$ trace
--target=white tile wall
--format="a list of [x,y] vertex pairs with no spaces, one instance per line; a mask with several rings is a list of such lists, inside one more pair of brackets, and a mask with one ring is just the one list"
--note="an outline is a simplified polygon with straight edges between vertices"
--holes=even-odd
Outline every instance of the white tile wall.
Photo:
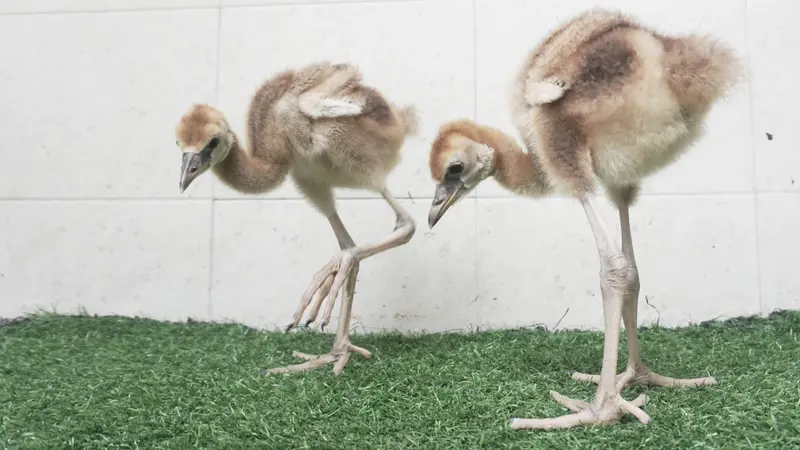
[[[717,317],[733,317],[759,313],[759,304],[753,300],[759,298],[756,226],[753,194],[743,195],[711,195],[644,197],[631,212],[632,234],[641,281],[640,320],[649,323],[657,322],[670,326],[696,322]],[[616,213],[610,206],[603,212],[610,218],[615,218]],[[647,307],[646,300],[653,306]]]
[[479,301],[481,309],[482,326],[491,327],[525,326],[541,324],[553,329],[569,307],[569,312],[559,326],[569,328],[587,327],[603,323],[598,273],[599,263],[593,236],[579,204],[569,199],[558,198],[523,202],[510,198],[480,198],[478,202],[478,247]]
[[[672,326],[701,321],[716,316],[731,317],[759,313],[758,286],[755,224],[752,195],[672,196],[643,197],[631,213],[632,233],[641,283],[640,321]],[[512,199],[482,199],[478,201],[479,289],[482,324],[493,327],[541,324],[554,328],[563,315],[559,328],[603,328],[602,299],[599,288],[599,265],[595,242],[583,210],[578,202],[566,199],[553,199],[525,203]],[[618,235],[618,214],[607,202],[602,213]],[[493,250],[513,248],[514,252]]]
[[769,312],[779,309],[800,309],[800,277],[798,277],[798,266],[796,258],[800,255],[800,240],[792,236],[791,230],[800,230],[800,195],[793,193],[764,193],[759,195],[759,243],[761,272],[762,311]]
[[[767,0],[752,0],[748,2],[747,19],[751,67],[753,133],[756,169],[756,182],[759,190],[763,192],[786,191],[800,192],[800,156],[792,133],[797,123],[795,109],[791,106],[800,103],[800,84],[796,83],[800,75],[800,67],[791,56],[800,45],[800,35],[791,19],[796,16],[795,4],[789,1]],[[767,134],[772,136],[771,141]]]
[[0,4],[0,14],[30,14],[53,13],[121,11],[152,9],[178,9],[218,7],[220,0],[3,0]]
[[[322,4],[345,3],[385,3],[395,1],[410,1],[408,0],[219,0],[224,7],[239,6],[280,6],[289,5],[294,6],[306,4]],[[412,1],[426,1],[424,0],[409,0]]]
[[[211,292],[214,318],[277,328],[288,323],[313,275],[339,251],[338,244],[326,219],[302,200],[267,200],[251,201],[216,201],[214,231],[214,284]],[[463,206],[452,211],[452,216],[432,233],[420,226],[411,242],[378,255],[361,263],[354,303],[353,321],[355,326],[368,330],[383,328],[403,330],[422,329],[437,331],[470,326],[478,321],[478,308],[474,298],[476,290],[475,257],[476,252],[474,200],[467,200]],[[382,199],[339,201],[340,216],[356,242],[362,244],[386,239],[395,226],[394,213]],[[430,202],[403,200],[402,204],[415,218],[418,224],[424,223]],[[334,318],[338,317],[338,306]]]
[[[707,134],[685,158],[652,178],[632,214],[636,249],[642,280],[642,322],[672,325],[800,306],[800,289],[791,264],[800,242],[795,231],[800,223],[800,157],[790,136],[800,95],[797,64],[791,56],[800,41],[791,0],[637,2],[633,0],[571,0],[545,3],[520,0],[8,0],[0,2],[0,135],[4,136],[0,169],[0,316],[14,316],[41,308],[70,313],[84,307],[89,313],[139,315],[167,319],[212,318],[271,328],[287,324],[310,278],[339,248],[326,220],[304,202],[290,183],[265,196],[247,197],[231,191],[206,174],[181,197],[177,188],[180,159],[172,130],[181,113],[193,102],[211,102],[223,110],[240,133],[250,95],[264,79],[285,68],[323,59],[354,62],[362,68],[366,80],[397,103],[417,105],[422,125],[420,136],[406,144],[402,163],[390,178],[390,188],[418,221],[413,241],[362,263],[354,308],[354,327],[367,331],[385,329],[437,331],[542,324],[562,328],[596,328],[602,323],[595,244],[580,205],[569,199],[530,200],[512,197],[490,181],[451,210],[433,232],[427,229],[426,217],[433,189],[427,170],[427,152],[441,122],[467,116],[517,135],[508,115],[509,85],[528,51],[555,25],[591,5],[614,7],[636,14],[660,32],[711,32],[729,41],[749,64],[749,81],[711,112]],[[339,192],[341,216],[358,243],[384,238],[395,224],[392,212],[376,195],[355,191]],[[603,211],[616,230],[616,213],[605,203]]]
[[85,308],[89,313],[134,315],[172,320],[184,320],[188,317],[202,320],[208,318],[209,293],[210,200],[157,201],[117,201],[113,200],[55,201],[22,201],[0,202],[0,233],[3,237],[3,252],[0,264],[0,318],[40,310],[73,313]]
[[[1,75],[0,121],[2,125],[5,162],[0,170],[0,197],[17,199],[86,198],[152,198],[179,197],[178,183],[181,157],[176,145],[173,131],[179,117],[193,101],[213,101],[215,93],[218,11],[208,10],[146,11],[72,14],[0,15],[0,60],[5,62]],[[210,197],[210,184],[201,182],[191,188],[192,196]]]

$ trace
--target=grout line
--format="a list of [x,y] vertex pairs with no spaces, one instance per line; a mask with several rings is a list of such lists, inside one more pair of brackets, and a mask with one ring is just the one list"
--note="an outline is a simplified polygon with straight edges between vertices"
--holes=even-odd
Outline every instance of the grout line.
[[286,1],[268,4],[250,4],[228,5],[224,6],[220,4],[195,6],[191,5],[157,7],[159,6],[131,7],[123,7],[114,9],[94,8],[68,10],[60,9],[33,11],[16,11],[0,12],[0,16],[29,16],[52,15],[92,14],[115,13],[142,12],[181,11],[223,9],[258,8],[287,7],[346,5],[350,4],[357,5],[362,5],[394,3],[418,3],[425,0],[332,0],[325,2],[312,1],[304,2],[292,2]]
[[473,90],[474,99],[473,104],[473,120],[477,122],[478,118],[478,72],[477,49],[478,31],[477,20],[477,0],[472,0],[473,37]]
[[[197,197],[193,198],[167,197],[82,197],[60,198],[56,197],[46,198],[41,197],[23,198],[0,198],[0,203],[47,202],[176,202],[196,202],[213,200],[215,202],[234,202],[297,201],[308,202],[304,197],[229,197],[225,198]],[[638,198],[673,198],[677,199],[691,197],[709,198],[718,197],[742,197],[754,195],[755,191],[746,191],[744,192],[699,193],[665,193],[643,194]],[[532,202],[558,199],[575,200],[571,197],[561,196],[549,196],[538,199],[529,198],[518,196],[510,195],[506,196],[468,197],[474,200],[499,200]],[[800,191],[794,190],[784,191],[757,191],[758,196],[773,195],[800,195]],[[357,201],[370,200],[383,201],[381,197],[335,197],[336,201]],[[433,196],[427,195],[413,196],[413,200],[432,200]],[[398,197],[398,201],[411,201],[410,197]],[[600,198],[605,198],[601,194]]]
[[[207,312],[209,321],[213,319],[213,306],[212,293],[214,281],[214,261],[215,231],[215,208],[216,204],[215,193],[215,183],[211,183],[210,215],[209,222],[209,231],[210,229],[208,259]],[[216,59],[215,86],[215,103],[219,106],[220,90],[220,60],[222,41],[222,9],[220,6],[217,10],[218,17],[217,22]]]
[[316,1],[293,2],[289,1],[278,2],[267,4],[242,4],[221,6],[221,8],[230,9],[255,8],[290,7],[313,7],[339,5],[381,5],[389,3],[420,3],[427,0],[329,0],[324,2]]
[[0,203],[45,202],[111,202],[128,201],[132,202],[141,201],[151,202],[155,201],[162,202],[193,202],[208,201],[211,197],[189,197],[185,198],[177,197],[112,197],[105,198],[101,197],[70,197],[66,198],[50,197],[38,197],[28,198],[20,197],[4,198],[0,197]]
[[[303,197],[271,198],[267,197],[263,198],[217,198],[216,201],[221,202],[240,202],[263,201],[296,201],[308,203],[307,199]],[[378,201],[385,202],[385,200],[381,197],[335,197],[336,202],[359,201]],[[414,195],[412,197],[402,196],[396,196],[395,198],[399,201],[410,201],[414,202],[420,200],[425,200],[432,201],[434,197],[427,195],[422,195],[418,196]]]
[[208,320],[212,320],[213,315],[212,292],[214,277],[214,248],[215,238],[214,240],[215,232],[215,203],[214,199],[211,199],[210,204],[210,210],[209,229],[210,233],[209,238],[208,263],[207,306],[207,310]]
[[[740,197],[753,195],[753,191],[748,190],[739,192],[709,192],[705,193],[701,192],[679,193],[654,193],[642,194],[637,198],[686,198],[697,197],[701,198],[720,197]],[[512,195],[505,196],[495,195],[488,195],[480,198],[480,200],[510,199],[521,199],[526,201],[530,201],[554,199],[562,199],[575,200],[574,197],[553,195],[539,198],[530,198]],[[800,195],[800,191],[794,190],[795,191],[786,190],[788,191],[760,192],[758,194],[773,194],[777,195],[794,194]],[[597,198],[607,198],[605,195],[601,194]]]
[[[473,59],[473,115],[472,119],[476,122],[478,121],[478,78],[477,43],[478,36],[477,23],[477,0],[471,0],[473,41],[472,43]],[[476,200],[481,197],[480,192],[483,190],[479,184],[474,191],[474,196]]]
[[[478,63],[477,44],[478,36],[477,13],[477,0],[472,0],[473,42],[473,104],[473,118],[477,123],[478,117]],[[478,243],[479,215],[478,201],[480,196],[480,187],[475,192],[474,201],[474,218],[473,222],[475,239],[474,248],[474,260],[473,258],[474,267],[475,293],[476,297],[480,295],[480,288],[481,284],[480,275],[478,268],[478,261],[480,257],[480,247]],[[476,326],[480,326],[483,321],[483,302],[478,302],[478,306],[476,314]]]
[[92,8],[72,10],[57,10],[29,11],[22,11],[0,12],[0,17],[9,16],[33,16],[56,15],[104,14],[126,13],[145,12],[162,12],[181,11],[218,10],[219,6],[206,5],[198,6],[185,5],[187,6],[158,7],[154,6],[150,7],[136,7],[112,9],[92,9]]
[[[748,73],[747,76],[747,86],[750,114],[752,167],[752,188],[754,207],[754,226],[756,250],[756,266],[757,288],[760,314],[764,314],[764,304],[762,282],[761,251],[759,219],[760,210],[759,203],[759,193],[757,188],[758,178],[756,151],[756,138],[752,78]],[[749,73],[751,65],[750,42],[748,16],[748,0],[743,0],[744,8],[745,60],[747,71]]]

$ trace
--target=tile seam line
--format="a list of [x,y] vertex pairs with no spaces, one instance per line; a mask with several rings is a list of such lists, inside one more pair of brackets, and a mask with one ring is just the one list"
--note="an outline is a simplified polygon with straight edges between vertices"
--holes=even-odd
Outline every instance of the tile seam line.
[[221,7],[210,5],[202,6],[164,7],[145,7],[139,8],[135,7],[129,8],[105,9],[92,9],[92,8],[72,10],[54,10],[32,11],[20,11],[0,12],[0,17],[42,16],[57,16],[82,15],[132,13],[188,11],[217,11]]
[[283,2],[268,4],[250,4],[228,5],[221,5],[220,8],[225,9],[265,8],[280,7],[315,7],[326,6],[349,5],[379,5],[392,4],[415,3],[423,3],[427,0],[341,0],[334,0],[332,1],[320,1],[298,2]]
[[[760,193],[757,186],[758,182],[758,176],[756,152],[756,137],[754,110],[754,101],[752,77],[748,75],[747,80],[747,89],[750,114],[749,114],[751,133],[751,143],[750,141],[752,164],[752,186],[754,213],[754,226],[756,253],[756,276],[759,314],[765,314],[762,281],[762,271],[761,258],[762,252],[760,234],[760,210],[759,199]],[[752,59],[750,41],[749,18],[748,14],[749,8],[749,0],[742,0],[744,7],[744,23],[743,23],[745,42],[745,64],[749,71]]]
[[[478,28],[477,0],[472,0],[471,5],[473,32],[472,40],[473,62],[473,120],[478,121],[478,54],[477,50]],[[481,283],[478,262],[480,255],[479,235],[478,231],[479,227],[479,207],[480,191],[476,190],[473,200],[474,215],[473,222],[475,244],[474,245],[474,277],[475,295],[480,301]],[[478,328],[483,322],[483,304],[479,301],[477,307],[476,319],[477,323],[475,324]]]
[[[213,320],[213,302],[212,293],[214,281],[214,264],[215,256],[214,252],[215,240],[215,210],[216,204],[215,187],[215,183],[211,183],[211,189],[209,227],[208,273],[207,296],[207,305],[206,305],[208,320]],[[215,103],[219,106],[220,94],[220,78],[222,35],[222,16],[223,12],[221,5],[217,9],[217,26],[216,55],[215,86]]]
[[[199,202],[213,200],[217,202],[246,202],[305,201],[304,197],[264,197],[250,198],[228,197],[207,197],[184,198],[178,197],[62,197],[0,198],[0,203],[4,203],[75,202]],[[742,192],[701,193],[684,193],[642,194],[639,198],[662,198],[673,199],[697,197],[702,198],[719,198],[748,197],[756,194],[760,196],[800,195],[800,191],[766,191],[760,192],[744,191]],[[518,196],[491,196],[470,196],[469,198],[481,201],[492,200],[521,201],[529,200]],[[336,201],[382,200],[379,196],[373,197],[336,197]],[[422,195],[418,196],[412,195],[411,197],[405,196],[398,196],[398,200],[405,201],[432,200],[432,196]],[[573,200],[568,197],[548,197],[547,200]]]
[[255,8],[294,7],[312,7],[346,5],[368,5],[414,3],[421,3],[426,0],[346,0],[340,1],[316,2],[312,1],[295,3],[283,2],[268,4],[211,5],[195,6],[190,5],[160,7],[156,6],[140,7],[122,7],[114,9],[92,8],[69,10],[58,9],[34,11],[14,11],[0,12],[0,17],[7,16],[27,16],[60,15],[95,14],[112,13],[149,12],[211,10]]

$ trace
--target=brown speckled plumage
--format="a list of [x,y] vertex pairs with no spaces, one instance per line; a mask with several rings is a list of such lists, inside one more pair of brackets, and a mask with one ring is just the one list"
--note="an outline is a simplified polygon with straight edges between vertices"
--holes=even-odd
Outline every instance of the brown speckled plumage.
[[[502,185],[516,192],[526,192],[532,195],[545,195],[555,192],[581,196],[594,192],[600,184],[613,191],[637,186],[642,179],[672,162],[683,153],[700,134],[700,127],[706,113],[741,77],[741,64],[731,50],[717,39],[709,36],[667,36],[652,31],[628,16],[615,12],[596,9],[577,16],[552,32],[526,59],[514,83],[513,110],[514,121],[522,137],[532,167],[521,171],[504,164],[507,176],[497,170],[494,175]],[[489,144],[476,139],[480,125],[463,122],[455,129],[446,124],[431,150],[430,168],[433,179],[440,181],[445,169],[442,164],[462,149],[447,144],[453,141],[466,146],[468,141],[452,139],[452,134],[458,134],[475,142]],[[534,90],[543,85],[562,90],[555,97],[536,104]],[[506,145],[504,149],[495,149],[497,158],[520,147]]]
[[[401,148],[405,138],[416,131],[416,119],[413,107],[397,108],[385,99],[376,89],[361,84],[361,74],[352,66],[317,63],[294,70],[287,70],[273,76],[258,88],[251,101],[247,118],[246,146],[234,137],[228,156],[212,168],[221,180],[233,188],[244,193],[264,193],[280,185],[289,173],[311,201],[326,214],[333,207],[330,189],[338,187],[361,188],[378,191],[384,188],[385,177],[399,162]],[[181,119],[176,130],[181,149],[191,151],[202,148],[214,135],[225,135],[231,131],[221,112],[208,105],[194,105]],[[314,100],[317,96],[343,99],[363,107],[359,115],[313,118],[303,112],[300,103],[304,97]]]
[[[648,400],[644,395],[628,402],[620,393],[631,382],[667,387],[707,386],[717,383],[713,377],[680,379],[664,376],[649,369],[642,360],[636,337],[639,278],[633,247],[629,211],[643,179],[674,161],[698,138],[707,112],[739,79],[742,67],[732,50],[711,36],[667,36],[651,31],[631,18],[615,12],[596,9],[575,17],[557,29],[530,53],[514,82],[513,118],[527,152],[514,142],[513,138],[495,129],[463,119],[444,124],[431,147],[429,165],[431,176],[438,183],[429,214],[429,226],[433,227],[454,203],[489,176],[514,193],[534,197],[558,193],[571,195],[580,201],[592,230],[599,255],[605,329],[602,369],[599,376],[573,372],[573,379],[599,384],[592,403],[552,393],[554,399],[574,413],[552,419],[512,419],[512,429],[553,429],[595,424],[612,425],[628,413],[647,424],[651,417],[641,409]],[[619,211],[621,243],[612,238],[593,193],[602,185]],[[617,376],[620,319],[624,322],[627,335],[628,363],[625,371]]]
[[[371,352],[349,343],[350,314],[360,261],[373,255],[407,243],[414,234],[415,224],[412,218],[390,194],[385,185],[386,178],[399,162],[401,148],[406,138],[416,132],[417,125],[414,107],[397,107],[384,98],[379,91],[362,83],[362,75],[353,65],[322,62],[278,73],[262,84],[254,93],[247,116],[246,142],[242,143],[235,135],[222,114],[210,105],[194,105],[180,120],[176,128],[178,144],[183,154],[183,166],[180,186],[182,190],[209,168],[227,185],[240,192],[248,194],[264,193],[276,188],[290,175],[301,192],[329,221],[341,251],[315,275],[309,288],[303,295],[290,328],[298,325],[306,310],[310,311],[307,324],[314,322],[324,300],[328,300],[321,323],[322,327],[328,324],[337,297],[342,291],[342,307],[336,339],[330,353],[317,358],[298,353],[305,363],[270,370],[269,374],[308,370],[334,363],[333,373],[340,374],[353,351],[369,357]],[[357,246],[347,231],[336,210],[333,189],[342,187],[366,189],[380,194],[394,211],[398,224],[385,240],[373,244]]]

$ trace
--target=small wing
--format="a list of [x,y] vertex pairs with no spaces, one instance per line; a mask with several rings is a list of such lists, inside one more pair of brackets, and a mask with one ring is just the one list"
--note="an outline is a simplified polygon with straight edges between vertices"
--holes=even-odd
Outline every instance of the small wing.
[[326,68],[323,74],[315,80],[317,84],[303,92],[298,99],[300,111],[305,115],[313,119],[355,116],[362,114],[364,107],[364,100],[359,98],[357,86],[362,76],[356,67],[348,64],[337,64]]
[[564,82],[554,78],[549,78],[542,81],[527,80],[525,93],[525,97],[530,106],[551,103],[562,97],[568,88]]
[[313,119],[343,117],[347,117],[360,115],[363,111],[363,104],[351,98],[339,98],[326,96],[320,93],[314,92],[309,92],[300,96],[298,100],[300,111],[305,115]]

